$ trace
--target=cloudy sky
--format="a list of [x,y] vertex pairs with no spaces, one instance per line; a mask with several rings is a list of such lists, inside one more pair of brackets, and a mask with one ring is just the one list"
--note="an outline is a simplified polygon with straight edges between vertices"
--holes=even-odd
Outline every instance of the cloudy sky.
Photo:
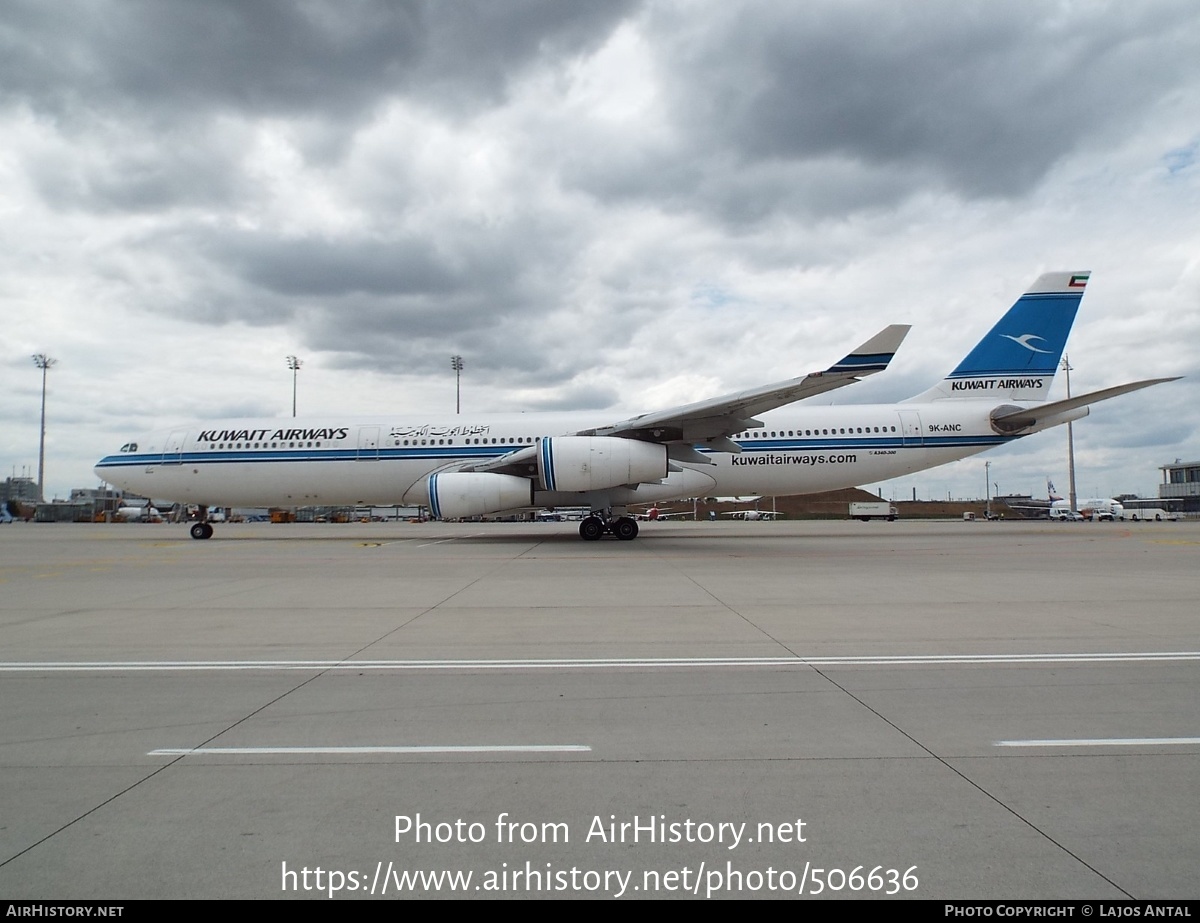
[[[0,25],[0,461],[4,475],[36,472],[41,377],[29,354],[55,356],[48,392],[47,496],[95,484],[92,464],[135,434],[193,418],[291,415],[291,379],[284,356],[298,354],[300,414],[454,412],[453,353],[464,356],[464,410],[611,409],[614,419],[821,369],[888,322],[915,325],[890,371],[832,396],[845,403],[901,400],[946,374],[1029,283],[1046,269],[1094,272],[1069,348],[1074,393],[1150,376],[1185,375],[1187,379],[1100,405],[1075,428],[1080,494],[1154,493],[1163,462],[1200,458],[1200,13],[1195,0],[990,2],[563,0],[4,2]],[[996,452],[891,483],[885,496],[981,496],[986,458],[1000,491],[1044,494],[1047,475],[1066,488],[1065,433],[1057,429]]]

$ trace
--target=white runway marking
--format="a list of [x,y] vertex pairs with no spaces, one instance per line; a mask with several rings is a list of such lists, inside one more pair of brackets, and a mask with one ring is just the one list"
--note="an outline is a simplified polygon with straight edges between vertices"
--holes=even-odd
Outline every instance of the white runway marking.
[[363,755],[386,754],[445,754],[468,753],[566,753],[591,752],[592,747],[584,745],[461,745],[457,746],[367,746],[293,747],[210,747],[173,749],[168,747],[147,752],[147,756],[261,755]]
[[423,543],[416,547],[425,548],[449,542],[458,541],[475,537],[485,533],[477,532],[462,536],[453,536],[449,538]]
[[1200,652],[1194,651],[1162,652],[993,654],[815,657],[643,658],[512,660],[323,660],[206,661],[0,662],[0,673],[27,672],[94,672],[101,671],[142,672],[263,670],[268,671],[313,670],[362,671],[474,670],[605,669],[621,668],[664,669],[730,667],[749,667],[753,668],[865,666],[882,667],[999,665],[1176,662],[1200,660]]
[[1200,744],[1200,737],[1182,737],[1178,738],[1122,738],[1025,740],[995,741],[995,747],[1095,747],[1118,746],[1155,746],[1196,745]]

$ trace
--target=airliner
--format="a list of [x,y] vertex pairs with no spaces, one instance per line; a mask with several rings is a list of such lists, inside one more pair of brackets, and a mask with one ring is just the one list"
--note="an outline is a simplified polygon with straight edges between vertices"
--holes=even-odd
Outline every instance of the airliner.
[[155,523],[164,522],[161,513],[148,501],[144,506],[128,505],[124,503],[113,513],[115,517],[124,521],[145,521]]
[[[1083,518],[1098,521],[1106,521],[1124,520],[1126,511],[1121,503],[1111,498],[1089,498],[1077,500],[1075,509],[1081,514]],[[1057,519],[1068,518],[1072,510],[1069,500],[1058,498],[1052,500],[1048,514],[1051,519]]]
[[741,519],[747,521],[773,521],[779,514],[775,511],[763,511],[756,508],[726,512],[722,512],[721,515],[730,517],[733,519]]
[[951,462],[1085,416],[1090,404],[1173,379],[1142,380],[1050,403],[1046,398],[1088,280],[1088,272],[1053,272],[1042,275],[945,379],[906,401],[889,405],[790,406],[885,370],[909,329],[908,325],[890,325],[822,372],[615,421],[602,414],[416,415],[362,419],[336,414],[304,421],[271,419],[195,422],[128,443],[96,464],[99,478],[132,492],[199,506],[201,516],[189,533],[197,540],[213,536],[206,510],[216,506],[421,505],[438,519],[461,519],[523,509],[568,506],[591,509],[578,528],[583,540],[637,538],[639,527],[628,506],[701,496],[805,494],[874,483]]

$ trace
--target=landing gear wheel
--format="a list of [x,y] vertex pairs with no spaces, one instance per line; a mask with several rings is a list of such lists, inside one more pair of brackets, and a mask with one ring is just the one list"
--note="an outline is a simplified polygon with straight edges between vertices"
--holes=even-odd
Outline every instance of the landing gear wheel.
[[639,530],[638,524],[634,519],[626,517],[622,517],[615,522],[612,527],[613,532],[618,539],[624,541],[631,541],[637,537]]
[[213,527],[208,522],[197,522],[192,525],[190,529],[190,534],[193,539],[198,540],[210,539],[213,534]]
[[586,541],[595,541],[600,539],[604,531],[604,526],[600,519],[589,516],[581,521],[579,528],[579,533],[581,538]]

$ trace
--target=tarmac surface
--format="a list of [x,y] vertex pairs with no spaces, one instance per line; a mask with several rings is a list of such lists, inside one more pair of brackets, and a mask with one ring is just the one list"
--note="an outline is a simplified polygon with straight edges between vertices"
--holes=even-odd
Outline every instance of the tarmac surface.
[[905,897],[947,899],[1197,899],[1200,891],[1200,523],[812,522],[646,523],[635,542],[579,542],[575,523],[485,524],[217,525],[214,540],[190,541],[183,525],[0,525],[0,897],[10,899],[493,897]]

